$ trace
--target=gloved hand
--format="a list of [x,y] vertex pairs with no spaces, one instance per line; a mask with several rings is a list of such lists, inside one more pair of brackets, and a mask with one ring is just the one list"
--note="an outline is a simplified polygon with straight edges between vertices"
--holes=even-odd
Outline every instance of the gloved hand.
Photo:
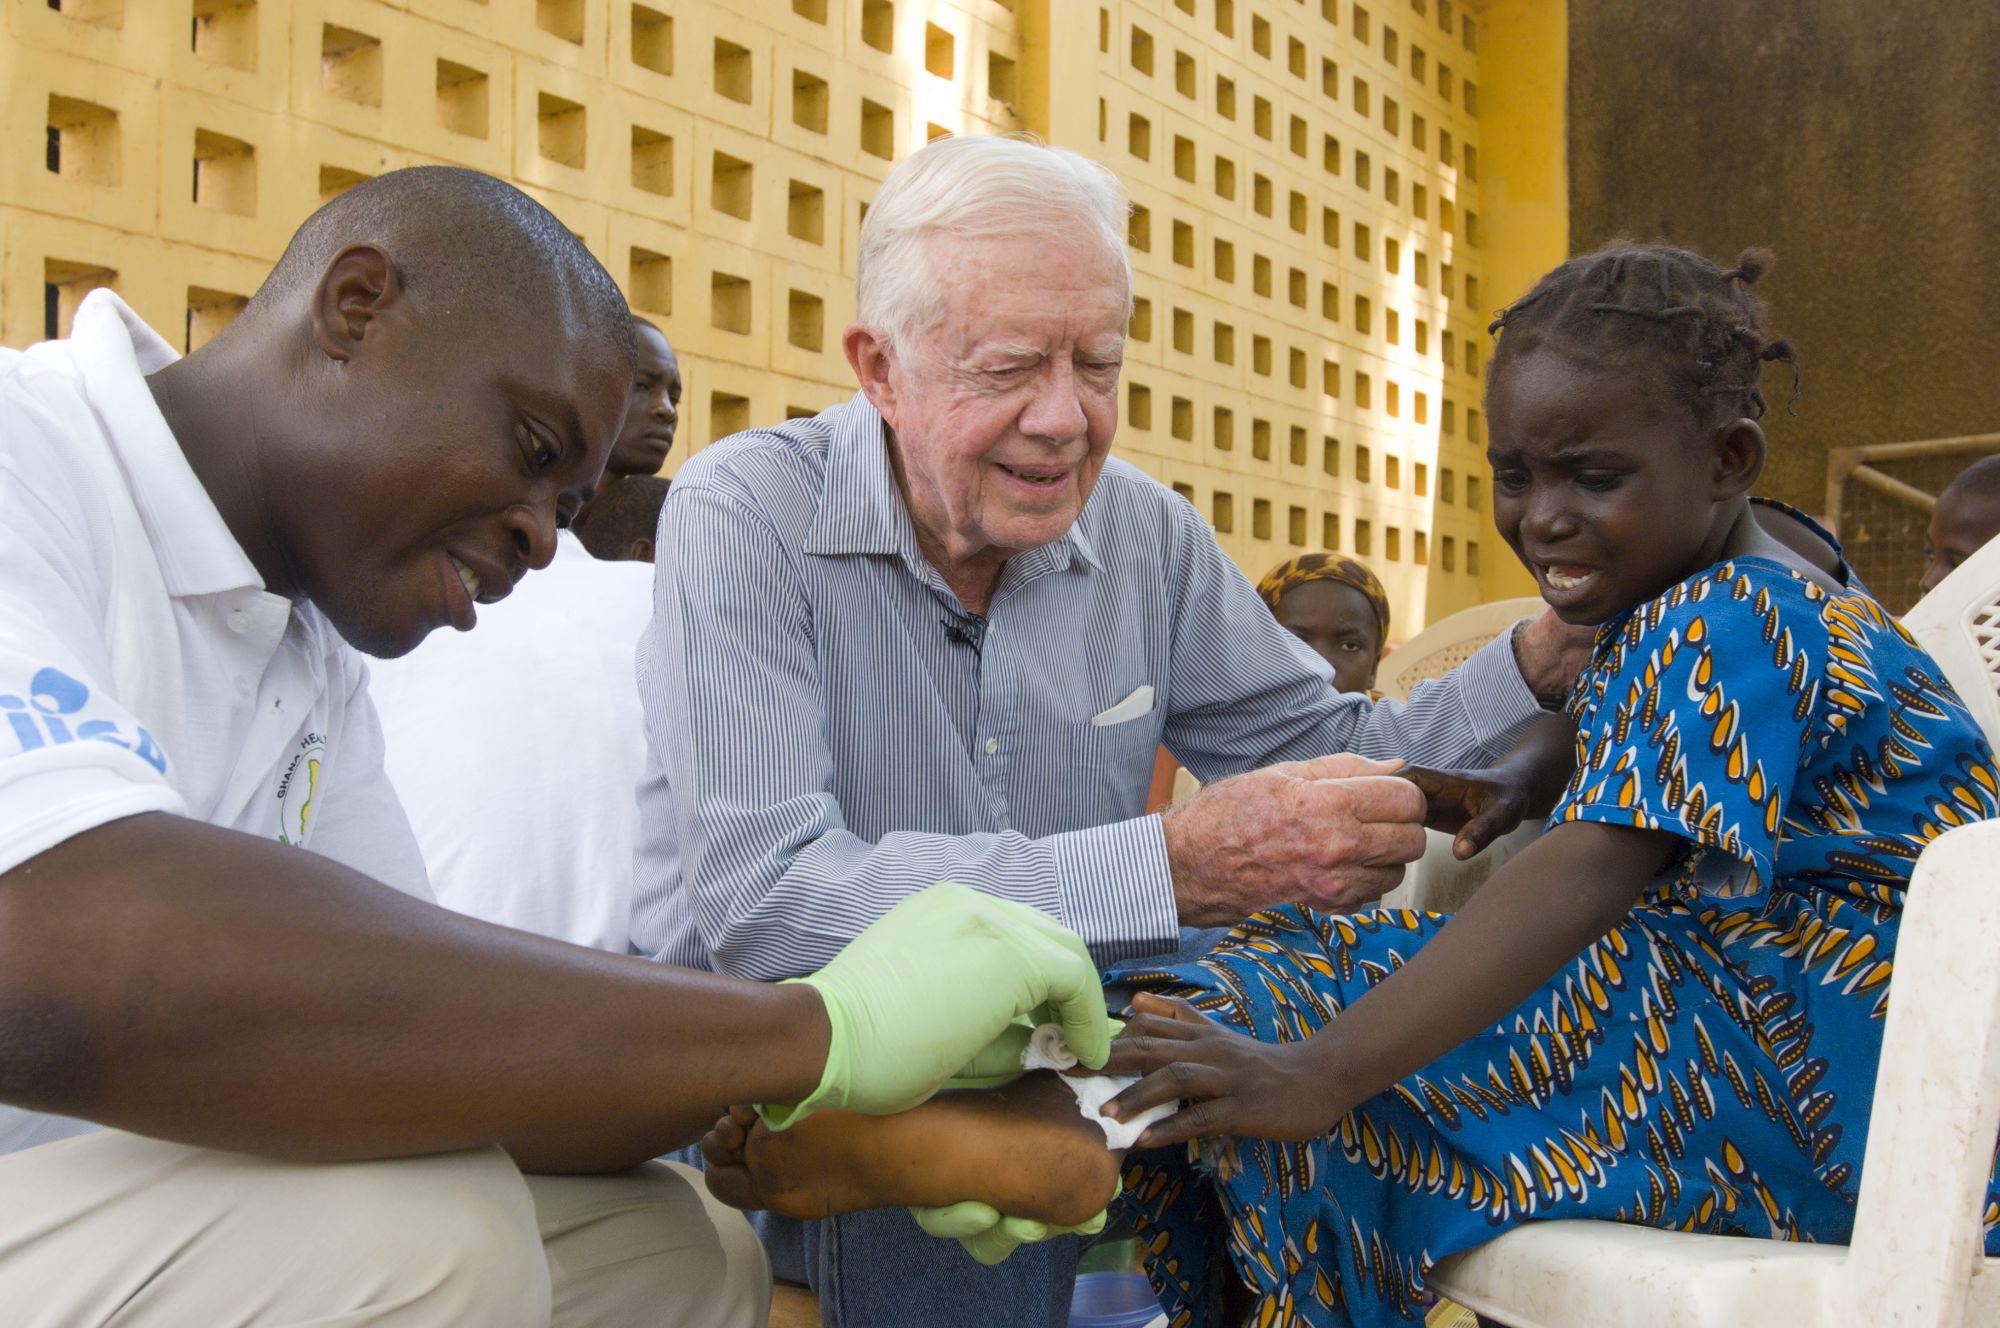
[[969,1201],[947,1206],[909,1209],[921,1228],[935,1237],[957,1239],[970,1255],[984,1265],[999,1264],[1022,1244],[1033,1243],[1068,1234],[1095,1234],[1104,1227],[1108,1210],[1077,1226],[1058,1227],[1032,1220],[1004,1216],[985,1203]]
[[[1036,1028],[1056,1020],[1057,1016],[1050,1006],[1044,1005],[1012,1022],[992,1041],[943,1086],[952,1089],[976,1089],[996,1087],[1020,1077],[1023,1072],[1022,1054],[1028,1045]],[[1122,1021],[1111,1017],[1107,1022],[1110,1037],[1115,1038],[1124,1025]]]
[[769,1128],[780,1129],[816,1109],[831,1107],[883,1115],[923,1102],[970,1062],[984,1069],[995,1058],[990,1046],[1023,1014],[1041,1012],[1063,1025],[1065,1037],[1084,1065],[1094,1068],[1105,1063],[1111,1034],[1095,965],[1081,941],[1046,915],[1023,905],[943,882],[905,899],[857,937],[820,972],[797,980],[815,988],[824,1002],[831,1030],[826,1066],[819,1088],[796,1106],[758,1106]]

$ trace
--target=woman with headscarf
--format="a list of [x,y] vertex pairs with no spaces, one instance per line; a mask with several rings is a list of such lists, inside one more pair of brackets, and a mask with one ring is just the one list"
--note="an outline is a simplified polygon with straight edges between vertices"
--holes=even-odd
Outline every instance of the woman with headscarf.
[[1377,667],[1386,649],[1391,612],[1384,588],[1374,573],[1356,560],[1332,552],[1312,552],[1296,556],[1271,569],[1257,585],[1257,591],[1280,624],[1323,658],[1334,670],[1333,687],[1342,692],[1373,692]]

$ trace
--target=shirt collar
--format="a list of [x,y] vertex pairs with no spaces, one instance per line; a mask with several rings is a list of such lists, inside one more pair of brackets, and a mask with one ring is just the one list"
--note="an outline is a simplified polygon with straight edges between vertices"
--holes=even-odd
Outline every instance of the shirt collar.
[[[882,417],[860,392],[847,403],[832,407],[821,416],[830,429],[824,488],[812,528],[803,546],[804,553],[834,556],[853,554],[901,554],[914,568],[929,566],[920,549],[907,507],[894,483]],[[1094,568],[1102,565],[1081,527],[1091,507],[1087,502],[1084,512],[1060,538],[1009,560],[1023,563],[1022,573],[1068,569],[1074,555]]]
[[90,404],[128,481],[130,493],[151,541],[168,592],[176,596],[204,595],[245,588],[263,590],[263,581],[196,476],[161,413],[144,379],[180,357],[111,290],[99,289],[86,297],[76,312],[68,348]]

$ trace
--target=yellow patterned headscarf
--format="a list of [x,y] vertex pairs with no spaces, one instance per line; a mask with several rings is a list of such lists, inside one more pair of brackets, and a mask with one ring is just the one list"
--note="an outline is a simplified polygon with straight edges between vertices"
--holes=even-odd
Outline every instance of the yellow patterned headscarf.
[[1384,642],[1389,637],[1390,609],[1385,590],[1378,578],[1366,565],[1356,560],[1332,552],[1312,552],[1295,556],[1273,568],[1257,584],[1257,593],[1275,614],[1281,596],[1295,588],[1312,581],[1328,580],[1353,587],[1362,593],[1374,608]]

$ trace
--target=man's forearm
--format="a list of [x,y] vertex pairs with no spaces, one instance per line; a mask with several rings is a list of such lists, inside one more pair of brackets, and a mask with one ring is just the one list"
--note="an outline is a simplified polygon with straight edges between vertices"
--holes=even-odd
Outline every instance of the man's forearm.
[[598,1170],[638,1161],[697,1136],[728,1102],[795,1100],[813,1091],[823,1072],[829,1030],[818,996],[805,986],[765,987],[575,947],[461,917],[405,897],[322,857],[168,815],[114,821],[0,876],[0,1099],[175,1140],[289,1157],[323,1159],[393,1156],[507,1142],[530,1169]]

